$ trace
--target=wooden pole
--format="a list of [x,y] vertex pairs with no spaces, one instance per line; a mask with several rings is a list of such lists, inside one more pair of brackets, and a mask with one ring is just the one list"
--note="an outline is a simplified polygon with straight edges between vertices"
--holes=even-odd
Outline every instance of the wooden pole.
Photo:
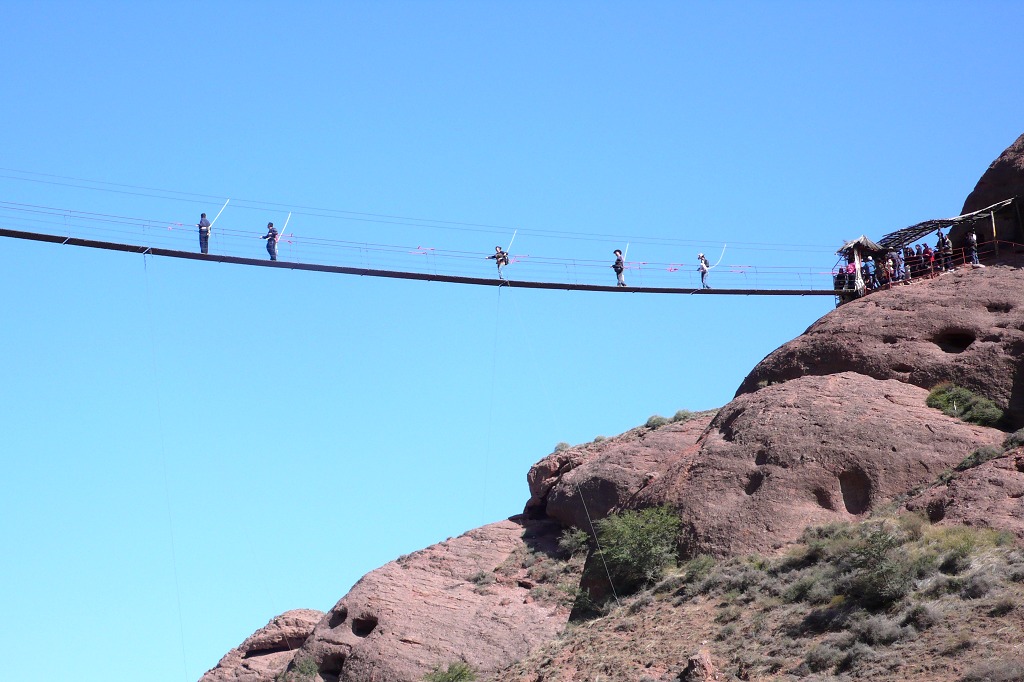
[[998,236],[997,238],[994,210],[990,214],[992,226],[993,234],[993,239],[995,256],[999,256],[999,249]]

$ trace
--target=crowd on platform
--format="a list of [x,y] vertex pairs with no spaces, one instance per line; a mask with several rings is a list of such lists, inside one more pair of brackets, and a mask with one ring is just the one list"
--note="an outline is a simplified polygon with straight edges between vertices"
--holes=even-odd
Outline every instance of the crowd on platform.
[[[895,247],[875,255],[866,255],[861,261],[861,277],[867,291],[907,283],[916,278],[932,277],[943,272],[955,270],[954,250],[949,237],[939,230],[935,247],[927,244],[907,245],[901,248]],[[847,257],[848,265],[839,268],[835,275],[835,289],[840,290],[856,290],[857,270],[856,259],[852,249]],[[978,265],[977,237],[973,229],[966,234],[963,261]]]

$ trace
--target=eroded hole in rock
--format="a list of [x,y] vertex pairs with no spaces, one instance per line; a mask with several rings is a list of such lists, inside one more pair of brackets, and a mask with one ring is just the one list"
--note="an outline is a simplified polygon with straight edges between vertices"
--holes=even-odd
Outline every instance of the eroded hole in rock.
[[901,373],[908,373],[913,372],[914,368],[908,364],[902,363],[897,363],[892,366],[893,371]]
[[331,613],[328,623],[328,627],[333,629],[344,623],[348,615],[347,608],[343,606],[341,606]]
[[258,649],[251,649],[245,652],[243,656],[244,659],[254,658],[284,652],[293,651],[303,644],[304,639],[286,638],[278,644]]
[[321,676],[325,681],[332,680],[336,680],[340,677],[346,658],[343,653],[331,653],[324,656],[320,663],[318,669]]
[[746,408],[741,408],[722,421],[719,427],[719,431],[724,441],[731,442],[735,439],[735,432],[733,429],[733,424],[744,412]]
[[846,510],[852,515],[859,515],[867,511],[870,505],[871,497],[871,481],[864,472],[857,467],[843,472],[839,476],[840,488]]
[[948,353],[962,353],[976,340],[976,336],[970,332],[959,330],[947,330],[936,335],[933,341],[944,351]]
[[765,478],[763,473],[759,471],[756,471],[749,474],[747,483],[744,488],[745,493],[748,495],[753,495],[762,485]]
[[757,451],[755,458],[755,465],[763,465],[767,463],[768,458],[768,454],[766,450],[762,448]]
[[929,522],[936,523],[944,519],[946,511],[945,505],[942,500],[934,499],[927,504],[926,511]]
[[821,488],[816,488],[813,492],[816,501],[819,506],[825,509],[832,510],[834,511],[834,506],[830,492]]
[[377,617],[365,614],[357,618],[353,618],[352,623],[352,632],[358,637],[367,637],[377,627],[378,621]]
[[997,303],[990,303],[986,305],[987,310],[991,313],[1003,313],[1010,312],[1014,307],[1012,303],[1006,302],[1001,302]]
[[898,337],[893,335],[882,335],[882,342],[885,344],[894,344],[898,342]]

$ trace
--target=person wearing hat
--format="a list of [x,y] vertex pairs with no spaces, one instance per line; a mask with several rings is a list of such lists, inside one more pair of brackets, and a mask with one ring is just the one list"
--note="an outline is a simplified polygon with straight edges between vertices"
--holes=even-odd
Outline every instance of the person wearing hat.
[[624,280],[624,269],[625,269],[622,251],[617,249],[614,252],[616,259],[614,263],[611,267],[615,271],[617,278],[617,286],[623,287],[627,286]]
[[698,267],[700,274],[702,286],[703,289],[708,289],[712,288],[707,284],[707,276],[710,269],[709,262],[703,253],[698,254],[699,267]]
[[268,223],[268,233],[261,238],[267,240],[267,250],[271,261],[277,261],[277,246],[280,236],[272,222]]
[[496,260],[499,278],[500,280],[504,280],[503,273],[503,267],[509,264],[509,255],[500,245],[495,247],[495,253],[486,258]]
[[211,224],[205,213],[202,212],[200,222],[196,225],[199,229],[199,233],[200,249],[202,254],[208,254],[208,249]]

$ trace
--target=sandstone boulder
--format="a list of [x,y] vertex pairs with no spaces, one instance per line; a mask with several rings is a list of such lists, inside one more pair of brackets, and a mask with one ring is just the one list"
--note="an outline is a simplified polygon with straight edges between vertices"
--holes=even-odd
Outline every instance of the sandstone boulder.
[[344,596],[318,625],[298,655],[314,657],[323,680],[330,682],[419,682],[432,668],[464,660],[479,672],[494,671],[527,654],[534,647],[553,638],[566,624],[569,613],[567,606],[532,595],[533,582],[527,579],[523,560],[532,552],[553,553],[561,527],[549,521],[531,521],[518,517],[482,527],[401,558],[367,574]]
[[797,539],[808,525],[856,519],[916,487],[933,482],[941,472],[955,465],[980,445],[1001,443],[1004,434],[997,430],[963,423],[925,406],[926,390],[894,380],[878,380],[851,371],[827,376],[810,376],[776,384],[736,398],[717,414],[695,451],[680,459],[639,493],[633,503],[640,507],[669,504],[678,510],[684,525],[683,551],[687,555],[708,554],[724,556],[769,552]]
[[905,507],[911,511],[925,514],[931,522],[944,525],[962,525],[993,528],[1013,532],[1019,541],[1024,542],[1024,451],[1017,449],[1001,457],[959,473],[946,484],[930,488],[908,502]]
[[299,609],[286,612],[274,618],[264,627],[257,631],[236,648],[228,652],[215,667],[201,677],[199,682],[270,682],[292,662],[295,653],[312,633],[316,624],[325,614],[320,611],[309,609]]
[[656,429],[639,427],[612,438],[575,447],[547,456],[532,467],[527,477],[531,496],[525,512],[532,516],[553,518],[565,525],[590,530],[589,521],[603,518],[612,510],[626,505],[639,491],[667,469],[677,459],[696,447],[697,440],[709,423],[715,412],[696,413],[690,420],[665,425]]
[[876,293],[837,308],[813,324],[804,334],[778,348],[758,364],[744,380],[736,395],[749,394],[768,384],[784,382],[803,376],[855,372],[881,380],[892,379],[929,389],[942,382],[952,381],[995,401],[1007,411],[1008,425],[1017,428],[1024,424],[1024,363],[1024,270],[1004,265],[949,273],[935,279]]
[[[1024,199],[1024,135],[1022,135],[995,160],[980,178],[975,188],[965,201],[961,214],[977,211],[1009,198],[1018,197]],[[1001,211],[996,215],[996,232],[1000,240],[1020,242],[1024,241],[1024,234],[1021,230],[1019,209],[1012,209]],[[966,227],[957,227],[949,233],[955,243],[959,244],[961,236],[966,231]],[[977,224],[976,229],[987,239],[992,232],[989,224]]]

